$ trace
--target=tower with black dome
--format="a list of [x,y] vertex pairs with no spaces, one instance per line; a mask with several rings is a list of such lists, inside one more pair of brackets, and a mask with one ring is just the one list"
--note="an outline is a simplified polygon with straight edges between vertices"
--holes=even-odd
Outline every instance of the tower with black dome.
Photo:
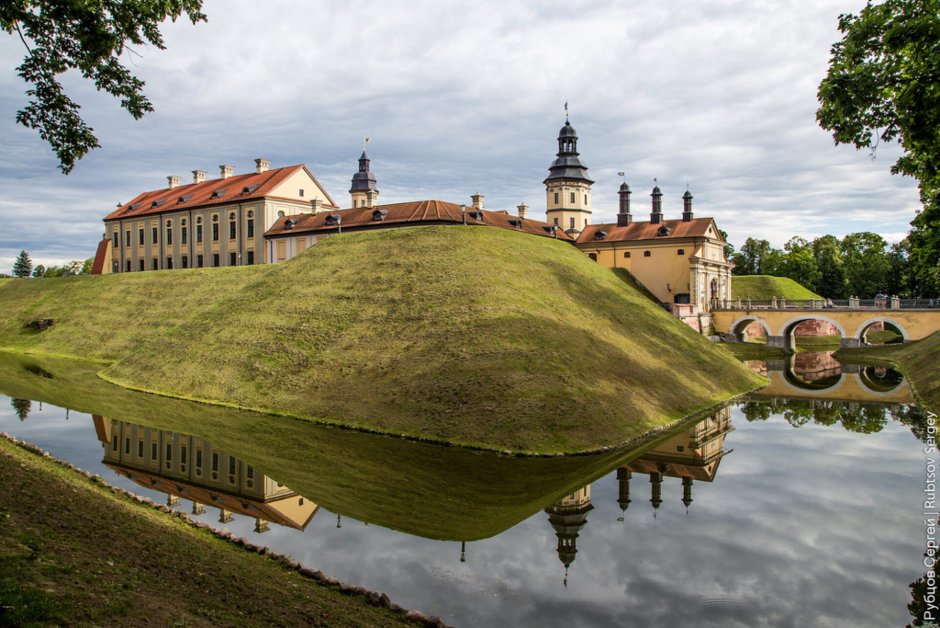
[[566,122],[559,132],[557,157],[549,168],[549,175],[544,181],[546,188],[547,221],[560,227],[570,234],[577,235],[589,224],[591,215],[591,188],[594,181],[587,176],[587,168],[580,159],[577,147],[577,135],[566,114]]
[[380,192],[376,188],[376,179],[374,175],[370,170],[370,161],[364,148],[359,159],[359,167],[357,172],[353,176],[350,190],[351,200],[353,208],[363,207],[370,208],[375,206]]

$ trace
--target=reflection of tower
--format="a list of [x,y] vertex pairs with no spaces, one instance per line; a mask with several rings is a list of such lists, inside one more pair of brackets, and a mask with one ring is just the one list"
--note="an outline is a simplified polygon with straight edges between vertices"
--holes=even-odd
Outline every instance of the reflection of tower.
[[622,467],[617,470],[618,489],[618,503],[621,509],[622,514],[618,521],[624,521],[625,512],[631,503],[630,494],[630,480],[632,476],[632,472],[628,469]]
[[618,469],[618,479],[620,483],[620,496],[618,500],[623,510],[629,502],[629,481],[632,474],[636,473],[649,475],[651,485],[650,501],[655,515],[662,503],[662,486],[665,478],[682,478],[682,501],[687,511],[693,500],[692,492],[694,480],[709,482],[714,480],[721,459],[728,451],[724,450],[724,440],[727,433],[732,431],[729,406],[685,430],[665,439],[643,455]]
[[577,551],[576,541],[582,528],[587,523],[587,514],[593,507],[590,500],[590,484],[581,489],[555,502],[545,510],[549,517],[549,522],[555,531],[558,542],[557,551],[559,559],[565,567],[565,577],[564,584],[567,585],[567,579],[568,569],[575,559]]

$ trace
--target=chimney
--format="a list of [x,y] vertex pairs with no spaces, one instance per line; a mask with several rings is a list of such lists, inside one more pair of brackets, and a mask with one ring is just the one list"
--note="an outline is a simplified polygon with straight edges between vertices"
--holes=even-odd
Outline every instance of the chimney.
[[310,200],[310,202],[313,214],[317,214],[325,210],[322,206],[322,200],[317,198]]
[[234,170],[235,170],[234,166],[228,165],[220,165],[220,178],[224,180],[234,175]]
[[168,183],[168,188],[173,189],[180,186],[180,177],[171,175],[167,177]]
[[687,188],[683,196],[683,208],[682,221],[687,222],[691,221],[693,219],[692,202],[693,197]]
[[206,181],[207,172],[202,170],[192,170],[193,178],[193,183],[197,184]]
[[484,205],[484,196],[478,193],[471,196],[472,202],[472,207],[478,210],[482,210]]
[[522,219],[526,218],[528,207],[525,203],[522,203],[517,206],[518,213],[518,217]]
[[265,159],[259,158],[255,160],[256,168],[256,173],[259,174],[266,172],[270,169],[270,161]]
[[650,216],[650,224],[658,224],[662,222],[662,194],[658,185],[653,188],[651,195],[652,201],[652,210]]
[[624,182],[620,187],[618,194],[619,196],[619,212],[617,218],[617,226],[629,226],[632,222],[632,215],[630,212],[630,198],[631,192],[628,185]]

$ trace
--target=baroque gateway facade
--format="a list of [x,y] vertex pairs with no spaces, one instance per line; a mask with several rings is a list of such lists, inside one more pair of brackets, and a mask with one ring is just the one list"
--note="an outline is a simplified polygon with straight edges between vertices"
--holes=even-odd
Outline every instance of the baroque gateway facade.
[[222,165],[219,179],[207,180],[205,171],[193,171],[193,183],[181,185],[178,177],[169,176],[167,188],[142,193],[105,217],[105,233],[95,258],[94,273],[104,273],[277,263],[291,259],[323,238],[337,233],[432,224],[478,225],[516,230],[527,234],[567,240],[602,266],[627,271],[661,303],[682,317],[710,311],[712,302],[731,298],[731,265],[724,256],[725,242],[713,218],[694,218],[691,192],[685,191],[681,218],[666,219],[662,210],[662,193],[658,185],[652,189],[649,220],[634,220],[630,203],[631,190],[625,182],[620,185],[617,223],[591,224],[591,191],[594,183],[580,158],[576,131],[567,119],[558,136],[558,151],[545,180],[547,222],[527,218],[527,205],[519,205],[514,212],[485,210],[482,195],[474,195],[470,206],[431,200],[379,205],[376,181],[364,150],[350,188],[350,207],[342,210],[304,164],[270,170],[268,161],[258,158],[254,174],[235,175],[233,166]]

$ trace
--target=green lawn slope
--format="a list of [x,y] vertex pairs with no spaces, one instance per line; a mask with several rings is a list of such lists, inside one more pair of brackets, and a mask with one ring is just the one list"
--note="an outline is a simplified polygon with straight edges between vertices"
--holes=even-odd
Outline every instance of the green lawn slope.
[[754,275],[750,276],[732,276],[732,299],[770,300],[774,297],[786,299],[799,300],[819,299],[824,298],[811,291],[792,279],[767,275]]
[[[117,360],[102,376],[123,386],[191,399],[219,402],[383,432],[480,447],[542,453],[583,451],[624,442],[760,384],[762,380],[565,242],[494,229],[450,227],[417,227],[331,237],[287,263],[262,267],[138,273],[114,276],[19,282],[0,287],[0,303],[9,315],[0,325],[0,345],[18,349]],[[25,330],[25,321],[53,317],[55,325],[44,333]]]

